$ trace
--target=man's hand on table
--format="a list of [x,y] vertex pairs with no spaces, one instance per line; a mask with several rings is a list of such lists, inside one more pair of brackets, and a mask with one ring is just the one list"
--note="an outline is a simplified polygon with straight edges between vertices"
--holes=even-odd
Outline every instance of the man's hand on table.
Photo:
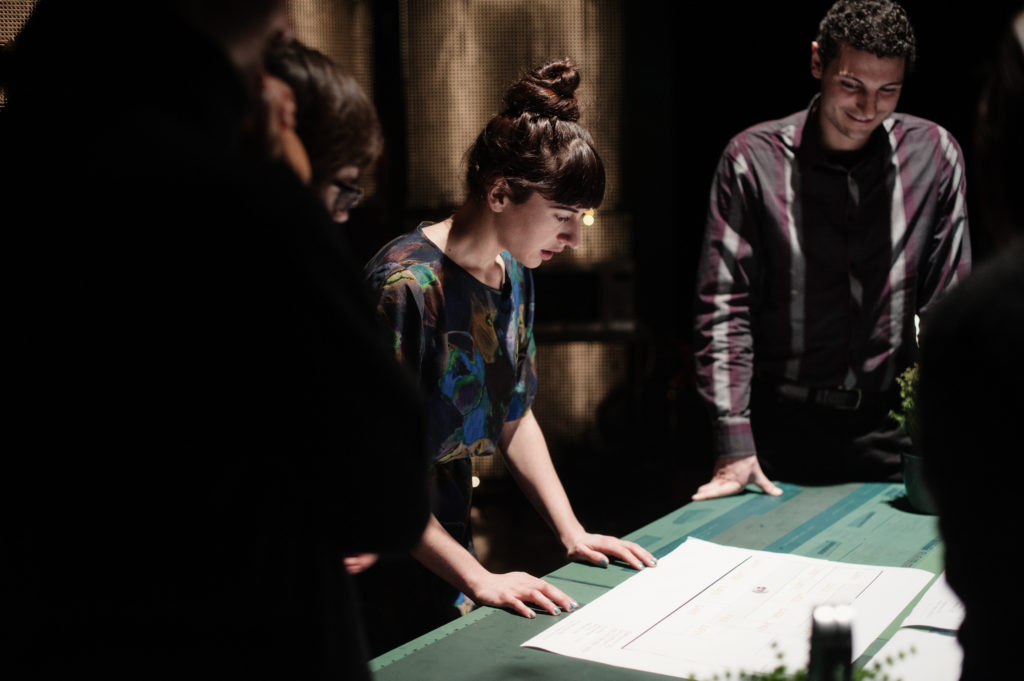
[[750,483],[756,484],[765,493],[774,496],[782,495],[782,490],[770,481],[762,470],[756,456],[752,455],[745,457],[720,457],[716,460],[712,480],[701,486],[692,497],[693,500],[703,500],[733,495],[740,492]]

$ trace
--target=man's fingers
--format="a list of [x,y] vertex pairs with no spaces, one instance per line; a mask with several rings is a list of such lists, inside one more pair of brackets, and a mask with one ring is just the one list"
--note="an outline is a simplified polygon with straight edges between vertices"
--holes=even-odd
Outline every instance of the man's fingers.
[[766,493],[773,496],[779,496],[783,494],[783,490],[770,481],[763,473],[759,472],[755,475],[754,482]]
[[692,496],[692,500],[703,500],[733,495],[739,492],[742,488],[739,482],[734,480],[725,480],[720,478],[716,478],[698,488],[697,492]]
[[759,464],[756,464],[756,468],[753,473],[752,480],[757,485],[766,493],[773,496],[779,496],[783,494],[783,490],[774,484],[764,473]]

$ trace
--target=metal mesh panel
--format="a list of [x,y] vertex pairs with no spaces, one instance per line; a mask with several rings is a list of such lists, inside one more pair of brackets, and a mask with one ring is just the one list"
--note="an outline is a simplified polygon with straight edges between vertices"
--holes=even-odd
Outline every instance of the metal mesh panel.
[[459,205],[463,199],[462,164],[464,153],[490,116],[497,111],[505,87],[523,71],[551,59],[569,57],[581,68],[582,82],[579,93],[584,104],[582,122],[591,132],[608,171],[607,208],[617,204],[619,179],[618,123],[620,119],[621,47],[620,2],[609,0],[578,0],[554,3],[534,0],[401,0],[402,60],[407,88],[410,208],[433,209]]
[[[288,7],[296,38],[308,46],[318,50],[329,57],[345,71],[353,76],[373,102],[374,97],[373,80],[373,20],[371,0],[288,0]],[[372,171],[360,179],[360,185],[367,196],[372,196],[377,185]]]
[[355,78],[368,95],[373,99],[373,19],[370,0],[289,0],[288,5],[296,37],[305,44],[324,53]]
[[[3,0],[0,4],[0,49],[9,42],[14,39],[21,30],[35,6],[37,0]],[[0,87],[0,109],[6,105],[6,96],[4,90]]]
[[[533,409],[549,443],[556,450],[558,443],[580,443],[584,441],[595,424],[597,408],[613,389],[619,386],[627,379],[629,367],[629,349],[626,342],[580,342],[547,343],[538,348],[538,364],[539,386]],[[506,474],[501,455],[474,458],[474,473],[481,478],[498,477]]]
[[548,439],[579,442],[594,424],[597,407],[613,388],[619,385],[626,379],[628,366],[628,352],[625,343],[602,342],[583,342],[547,343],[538,349],[539,390],[533,407]]

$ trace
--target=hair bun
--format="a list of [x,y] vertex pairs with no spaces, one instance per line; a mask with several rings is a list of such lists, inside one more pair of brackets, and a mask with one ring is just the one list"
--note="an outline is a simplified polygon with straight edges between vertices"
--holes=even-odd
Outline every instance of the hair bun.
[[509,87],[504,97],[502,115],[513,118],[526,114],[572,121],[578,121],[580,114],[578,101],[574,94],[580,82],[580,76],[575,64],[568,60],[560,60],[543,65],[524,75]]

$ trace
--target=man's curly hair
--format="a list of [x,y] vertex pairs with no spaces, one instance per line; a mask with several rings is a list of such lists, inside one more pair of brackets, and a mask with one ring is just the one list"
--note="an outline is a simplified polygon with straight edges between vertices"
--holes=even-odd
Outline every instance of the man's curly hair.
[[906,11],[898,4],[889,0],[839,0],[830,9],[820,23],[817,40],[822,63],[826,65],[839,54],[839,43],[844,43],[857,50],[868,52],[878,57],[905,57],[907,74],[911,71],[916,59],[916,39]]

